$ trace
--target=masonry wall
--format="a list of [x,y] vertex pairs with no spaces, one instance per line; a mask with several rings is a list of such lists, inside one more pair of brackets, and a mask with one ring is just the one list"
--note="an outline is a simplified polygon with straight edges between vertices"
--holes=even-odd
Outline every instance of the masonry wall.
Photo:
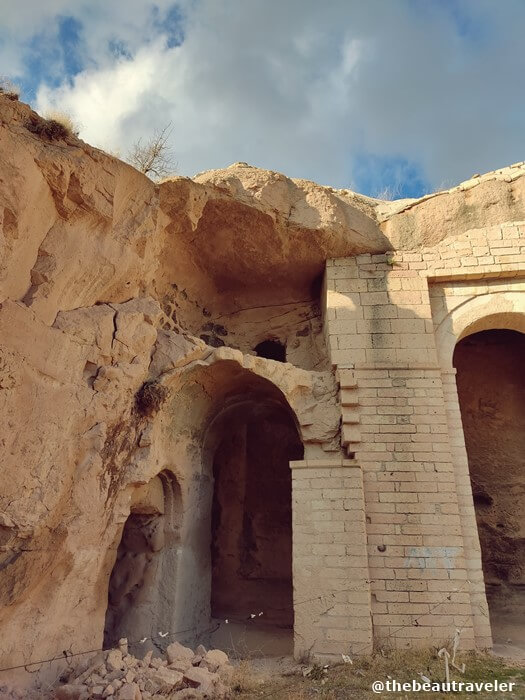
[[[474,285],[474,292],[463,292],[478,303],[471,313],[472,324],[492,313],[493,299],[478,287],[482,284],[513,285],[525,272],[525,228],[519,224],[468,232],[434,247],[382,255],[364,255],[327,261],[325,285],[325,336],[340,383],[343,447],[363,470],[367,542],[373,630],[376,644],[400,647],[441,643],[453,637],[456,629],[460,629],[462,648],[491,646],[491,637],[478,538],[451,353],[461,331],[468,332],[468,320],[462,320],[463,330],[453,320],[454,307],[435,319],[431,302],[432,289],[442,284]],[[493,322],[505,323],[505,314],[517,312],[515,301],[499,297],[495,307],[500,316]]]
[[354,461],[337,458],[292,461],[293,539],[294,621],[294,643],[296,659],[311,655],[315,658],[341,658],[341,653],[357,652],[370,653],[372,649],[372,627],[370,609],[371,604],[366,545],[365,508],[362,473],[360,468]]

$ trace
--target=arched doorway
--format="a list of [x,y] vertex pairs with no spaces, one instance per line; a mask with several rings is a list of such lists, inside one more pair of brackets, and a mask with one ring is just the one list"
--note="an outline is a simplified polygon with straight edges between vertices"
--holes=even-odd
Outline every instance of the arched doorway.
[[135,647],[136,641],[146,637],[157,637],[160,629],[169,625],[175,599],[178,553],[182,508],[180,487],[171,473],[164,471],[149,482],[132,493],[130,513],[124,525],[109,583],[107,608],[104,633],[104,648],[115,646],[121,636],[129,639],[132,653],[138,654],[152,648],[152,642]]
[[457,385],[475,508],[482,553],[483,568],[493,635],[495,643],[511,641],[518,646],[525,647],[525,334],[512,330],[493,328],[469,334],[457,343],[454,353],[454,365],[457,370]]
[[[242,654],[264,647],[266,653],[287,653],[291,651],[293,623],[292,540],[292,510],[290,461],[302,459],[304,451],[294,415],[280,391],[268,381],[246,372],[214,408],[214,416],[206,434],[206,450],[214,481],[211,524],[211,617],[222,622],[221,631],[215,639],[218,643]],[[223,625],[228,620],[227,630]]]

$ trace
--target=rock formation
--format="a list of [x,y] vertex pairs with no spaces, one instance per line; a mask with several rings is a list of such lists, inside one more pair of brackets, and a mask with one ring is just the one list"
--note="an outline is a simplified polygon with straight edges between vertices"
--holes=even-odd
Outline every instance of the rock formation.
[[[0,492],[0,585],[1,665],[15,681],[56,676],[64,662],[22,667],[34,661],[113,645],[123,635],[132,643],[166,629],[188,644],[208,640],[211,616],[224,618],[236,598],[243,620],[260,601],[262,580],[269,614],[275,624],[292,625],[290,461],[360,459],[341,432],[342,405],[349,405],[335,369],[354,366],[332,356],[327,321],[325,262],[342,259],[392,269],[389,256],[398,255],[408,270],[411,251],[452,250],[473,231],[525,220],[525,168],[522,163],[466,182],[452,189],[415,200],[386,202],[237,163],[228,168],[155,184],[126,164],[73,137],[49,141],[28,130],[27,123],[36,117],[27,106],[0,95],[0,374],[2,485]],[[276,504],[271,520],[264,517],[273,489]],[[311,628],[295,607],[295,618]],[[359,397],[366,414],[366,392]],[[246,454],[256,466],[249,472]],[[161,649],[148,641],[144,649]]]

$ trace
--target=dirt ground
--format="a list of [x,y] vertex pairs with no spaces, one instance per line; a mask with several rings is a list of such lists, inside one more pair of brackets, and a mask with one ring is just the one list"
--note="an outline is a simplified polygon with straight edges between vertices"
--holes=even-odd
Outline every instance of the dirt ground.
[[413,680],[423,682],[428,679],[432,683],[445,681],[444,661],[437,656],[437,650],[427,651],[394,652],[359,658],[333,667],[299,666],[289,657],[269,659],[255,659],[239,663],[231,696],[240,700],[270,699],[297,700],[322,699],[327,700],[361,700],[380,697],[398,699],[429,697],[444,700],[451,697],[472,698],[511,698],[515,700],[525,700],[525,652],[521,660],[500,658],[494,655],[480,655],[465,653],[458,655],[459,664],[465,663],[465,674],[450,668],[450,680],[469,682],[512,682],[516,685],[511,692],[502,693],[486,692],[476,693],[460,692],[456,693],[390,692],[373,693],[371,685],[375,681],[397,680],[401,683]]
[[522,587],[507,587],[506,594],[489,598],[489,606],[494,645],[493,649],[495,654],[510,659],[525,662],[525,592]]

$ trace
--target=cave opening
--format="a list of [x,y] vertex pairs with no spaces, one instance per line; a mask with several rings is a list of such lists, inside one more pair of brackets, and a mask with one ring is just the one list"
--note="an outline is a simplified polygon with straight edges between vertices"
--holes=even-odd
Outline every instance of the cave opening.
[[282,362],[286,362],[286,346],[280,341],[272,339],[268,339],[261,342],[254,347],[257,356]]
[[302,459],[304,450],[291,410],[280,402],[260,397],[238,400],[223,411],[214,428],[217,433],[212,460],[214,487],[212,510],[211,562],[212,568],[211,609],[212,618],[229,621],[228,636],[221,642],[227,646],[235,629],[237,634],[236,646],[259,648],[267,643],[273,654],[281,648],[285,654],[290,652],[294,617],[292,575],[292,509],[290,460]]
[[[123,528],[108,586],[108,604],[106,612],[104,635],[104,649],[114,647],[123,636],[129,640],[131,653],[141,654],[156,646],[155,641],[160,627],[165,627],[172,615],[172,609],[175,603],[177,572],[177,555],[180,542],[181,498],[180,488],[174,477],[168,472],[163,472],[141,487],[136,488],[132,496],[130,512]],[[148,637],[148,642],[141,645],[137,640]]]
[[457,385],[482,556],[483,569],[494,643],[513,643],[523,648],[525,643],[525,334],[513,330],[493,329],[479,331],[459,341],[454,351],[454,365],[457,370]]

